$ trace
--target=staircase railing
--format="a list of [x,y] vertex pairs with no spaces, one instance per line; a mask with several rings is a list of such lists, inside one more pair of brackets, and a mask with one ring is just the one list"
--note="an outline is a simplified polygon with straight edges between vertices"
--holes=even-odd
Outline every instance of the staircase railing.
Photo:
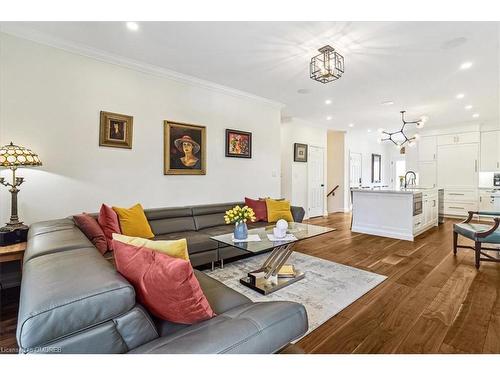
[[333,196],[335,195],[335,191],[339,188],[339,185],[336,185],[327,195],[328,198],[331,194]]

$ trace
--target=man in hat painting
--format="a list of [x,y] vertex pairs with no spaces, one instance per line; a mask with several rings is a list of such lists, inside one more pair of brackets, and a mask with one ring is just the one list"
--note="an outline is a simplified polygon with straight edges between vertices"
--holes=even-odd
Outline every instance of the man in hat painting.
[[185,155],[179,158],[175,157],[171,160],[172,164],[171,167],[175,169],[201,169],[201,163],[199,159],[195,156],[200,150],[200,145],[196,142],[188,135],[185,135],[180,138],[176,139],[174,142],[175,147]]

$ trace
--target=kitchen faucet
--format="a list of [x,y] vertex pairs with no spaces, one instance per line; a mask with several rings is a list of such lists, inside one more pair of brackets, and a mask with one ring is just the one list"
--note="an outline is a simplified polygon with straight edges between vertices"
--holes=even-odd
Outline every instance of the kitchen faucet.
[[[409,184],[410,185],[415,185],[416,177],[416,176],[415,172],[411,171],[407,171],[404,177],[404,181],[405,181],[404,187],[407,188]],[[408,174],[410,174],[414,176],[410,179],[406,178],[408,177]]]

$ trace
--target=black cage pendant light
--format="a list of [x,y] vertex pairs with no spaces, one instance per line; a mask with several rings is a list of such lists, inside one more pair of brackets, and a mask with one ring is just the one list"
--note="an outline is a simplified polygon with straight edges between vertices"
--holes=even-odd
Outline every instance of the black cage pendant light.
[[335,51],[333,47],[327,45],[317,50],[321,53],[311,58],[310,67],[310,78],[324,84],[331,82],[340,78],[344,72],[344,57]]

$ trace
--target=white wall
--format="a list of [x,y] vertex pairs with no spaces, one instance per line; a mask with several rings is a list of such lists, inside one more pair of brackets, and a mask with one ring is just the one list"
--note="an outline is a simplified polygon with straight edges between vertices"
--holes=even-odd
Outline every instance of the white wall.
[[[267,102],[215,89],[158,76],[107,63],[0,33],[0,142],[4,144],[12,141],[37,151],[43,162],[42,168],[18,171],[26,180],[19,194],[19,206],[21,218],[28,223],[41,220],[61,217],[84,211],[96,212],[102,202],[126,207],[140,201],[145,207],[174,206],[235,201],[245,197],[280,196],[280,108]],[[207,126],[207,176],[163,176],[163,123],[165,119]],[[121,113],[134,116],[133,145],[132,150],[98,147],[100,110]],[[226,127],[253,132],[253,159],[225,158],[224,153],[224,140]],[[6,221],[9,215],[10,195],[3,186],[0,192],[1,209],[1,221]],[[9,176],[8,171],[2,171],[1,176]]]
[[326,185],[327,173],[326,168],[327,146],[327,128],[318,127],[311,123],[297,118],[291,118],[281,124],[281,196],[290,200],[292,205],[303,206],[306,212],[307,217],[308,199],[308,163],[298,162],[293,162],[294,143],[301,143],[323,148],[325,157],[324,164],[324,181],[325,189],[324,212],[327,208],[326,199]]
[[[350,129],[345,136],[345,153],[346,151],[345,162],[346,179],[345,188],[345,207],[350,207],[349,164],[349,155],[351,152],[356,153],[361,153],[362,157],[362,186],[383,185],[389,185],[390,172],[389,167],[390,161],[389,146],[383,143],[381,144],[377,143],[377,133],[374,132],[368,133],[366,129]],[[381,183],[375,184],[371,184],[371,160],[372,154],[380,154],[382,162],[381,171]]]

